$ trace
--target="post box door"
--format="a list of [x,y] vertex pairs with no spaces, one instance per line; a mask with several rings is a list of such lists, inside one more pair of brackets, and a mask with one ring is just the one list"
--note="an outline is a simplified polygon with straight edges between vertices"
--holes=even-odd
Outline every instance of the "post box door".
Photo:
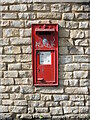
[[55,54],[54,50],[50,51],[51,50],[47,51],[38,51],[36,52],[37,58],[36,62],[37,60],[37,73],[36,71],[37,78],[36,78],[38,83],[45,84],[46,83],[50,84],[48,83],[55,83],[55,68],[54,70],[55,66]]

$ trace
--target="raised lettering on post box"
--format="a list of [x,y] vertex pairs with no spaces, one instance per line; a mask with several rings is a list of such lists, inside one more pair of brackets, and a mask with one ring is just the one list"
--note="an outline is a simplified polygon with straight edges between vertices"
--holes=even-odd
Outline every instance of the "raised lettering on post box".
[[36,86],[57,86],[58,84],[58,24],[32,24],[32,59],[33,63],[32,61],[33,75],[33,84]]

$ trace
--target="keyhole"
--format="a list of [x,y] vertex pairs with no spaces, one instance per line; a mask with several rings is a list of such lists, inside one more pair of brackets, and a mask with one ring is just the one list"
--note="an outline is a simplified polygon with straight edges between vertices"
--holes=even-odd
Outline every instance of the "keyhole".
[[38,71],[40,74],[40,69]]

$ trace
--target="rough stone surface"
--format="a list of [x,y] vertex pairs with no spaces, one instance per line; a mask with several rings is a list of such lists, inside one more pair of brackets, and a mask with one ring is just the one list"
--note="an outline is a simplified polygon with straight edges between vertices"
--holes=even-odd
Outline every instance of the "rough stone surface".
[[[0,3],[0,120],[41,120],[39,119],[46,120],[89,120],[90,108],[90,60],[90,9],[89,0],[30,0],[1,0]],[[34,81],[32,70],[33,69],[32,62],[32,44],[33,46],[32,39],[32,27],[31,29],[32,24],[58,24],[58,86],[50,86],[46,87],[46,86],[37,87],[33,85],[33,79]],[[55,33],[51,33],[52,36]],[[46,37],[45,33],[43,36]],[[51,57],[52,60],[52,54]]]

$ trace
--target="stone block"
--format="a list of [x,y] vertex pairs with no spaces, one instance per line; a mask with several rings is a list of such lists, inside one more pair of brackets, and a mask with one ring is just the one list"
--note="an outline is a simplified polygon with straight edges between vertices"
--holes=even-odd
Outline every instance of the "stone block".
[[5,106],[9,105],[13,105],[13,101],[11,100],[2,100],[2,105],[7,105]]
[[78,54],[76,55],[80,54],[84,54],[84,50],[83,47],[79,47],[73,46],[74,47],[69,47],[69,53],[72,54]]
[[12,20],[14,21],[10,21],[10,26],[12,27],[16,27],[14,28],[18,27],[17,28],[21,27],[19,28],[24,27],[24,21],[22,20]]
[[18,77],[18,72],[16,71],[5,71],[4,73],[4,77],[9,78],[10,76],[10,78],[14,77]]
[[0,99],[8,99],[9,98],[9,94],[7,93],[2,93],[4,94],[0,93]]
[[51,118],[51,117],[50,113],[37,113],[33,114],[33,116],[34,119],[37,118],[39,119],[44,118],[42,119],[46,118],[44,119],[50,118]]
[[4,11],[8,11],[8,6],[1,6],[0,4],[0,12]]
[[72,94],[88,94],[88,88],[86,87],[68,87],[66,88],[65,89],[65,93]]
[[60,47],[59,50],[59,54],[68,54],[68,48],[66,47]]
[[21,4],[19,5],[10,5],[9,9],[10,7],[10,11],[27,11],[27,5],[25,4]]
[[14,85],[14,81],[13,78],[2,78],[1,81],[1,85]]
[[72,113],[75,114],[79,112],[79,111],[78,107],[64,107],[64,114],[68,114]]
[[[85,36],[86,38],[90,38],[90,30],[86,31],[85,32]],[[90,44],[90,39],[89,41],[89,46]]]
[[7,45],[9,45],[9,38],[0,38],[0,46]]
[[3,32],[1,27],[0,29],[0,38],[4,37],[3,36]]
[[79,22],[79,28],[83,28],[84,29],[89,27],[89,22]]
[[6,106],[0,105],[0,113],[3,113],[8,112],[8,106]]
[[10,41],[12,45],[26,45],[31,44],[31,39],[29,38],[21,38],[23,39],[16,37],[14,38],[10,38]]
[[32,119],[32,115],[30,114],[17,114],[17,117],[20,119]]
[[77,4],[73,5],[72,6],[72,11],[83,11],[83,5],[79,4],[75,5]]
[[58,107],[59,105],[59,103],[58,102],[48,101],[50,102],[46,102],[46,106],[49,107]]
[[20,70],[21,68],[21,63],[12,63],[14,64],[9,64],[8,67],[9,70]]
[[13,100],[20,100],[24,99],[24,95],[20,93],[13,93],[15,94],[10,94],[10,99]]
[[24,85],[29,84],[29,79],[27,78],[15,78],[15,84],[18,85]]
[[24,85],[20,86],[20,92],[24,94],[29,93],[33,93],[33,89],[34,88],[30,87],[30,85]]
[[29,114],[34,113],[34,107],[30,107],[29,106],[28,111]]
[[86,79],[81,79],[80,82],[80,86],[90,86],[90,80]]
[[6,86],[0,86],[0,93],[5,93],[6,88],[4,87]]
[[73,77],[76,78],[88,78],[88,71],[74,71],[73,73]]
[[75,45],[82,46],[88,46],[88,39],[79,39],[75,40]]
[[9,29],[4,29],[3,32],[3,36],[7,38],[10,37],[19,37],[19,29],[13,28],[7,28]]
[[63,113],[62,108],[60,107],[54,107],[56,108],[50,107],[50,111],[51,115],[62,115]]
[[86,71],[90,70],[90,63],[81,63],[81,70],[88,70]]
[[22,53],[31,53],[32,51],[31,46],[22,46]]
[[57,19],[61,19],[61,13],[53,13],[47,12],[49,13],[37,13],[37,18],[41,18],[44,19],[42,18],[51,19],[51,18],[54,19],[52,18]]
[[31,70],[32,69],[32,65],[29,61],[28,63],[22,63],[22,69],[25,70]]
[[78,63],[72,63],[70,64],[66,64],[64,68],[65,71],[70,71],[79,70],[80,68],[80,64]]
[[85,63],[89,61],[89,59],[87,55],[74,55],[73,57],[73,61],[76,62],[85,62]]
[[80,115],[82,113],[88,113],[89,112],[89,108],[86,106],[82,107],[79,107],[79,111]]
[[60,29],[59,32],[59,37],[62,38],[68,38],[70,34],[70,31],[66,29]]
[[68,95],[53,95],[54,101],[56,102],[64,100],[68,100],[68,98],[69,100]]
[[27,101],[25,100],[14,100],[14,105],[17,106],[23,106],[27,105]]
[[39,113],[48,113],[48,107],[44,107],[40,108],[35,108],[36,112]]
[[75,18],[78,20],[89,20],[90,19],[89,14],[90,13],[75,13]]
[[52,99],[52,95],[48,95],[42,94],[41,97],[42,100],[47,101],[51,101]]
[[70,95],[70,100],[73,101],[84,101],[84,95]]
[[21,50],[19,46],[8,46],[4,47],[4,50],[5,54],[17,54],[21,53]]
[[29,94],[25,95],[26,100],[34,100],[32,101],[36,100],[34,101],[40,100],[40,94],[36,93],[38,94]]
[[4,27],[9,26],[9,20],[2,20],[1,22],[1,26]]
[[9,20],[13,19],[17,19],[17,13],[2,13],[2,19],[11,19]]
[[6,63],[0,63],[0,69],[1,71],[6,70]]
[[19,19],[23,19],[26,20],[24,19],[32,20],[36,19],[36,13],[18,13],[18,14]]
[[15,56],[13,55],[3,55],[2,57],[2,61],[5,62],[6,62],[10,63],[15,61]]
[[20,37],[31,37],[31,28],[27,29],[20,29]]
[[80,30],[71,30],[70,33],[70,37],[73,38],[84,38],[85,36],[85,35],[84,31]]
[[0,47],[0,55],[2,55],[3,51],[3,47]]
[[71,55],[62,55],[64,56],[60,56],[59,60],[59,64],[72,63],[73,60]]
[[31,107],[44,107],[45,103],[44,101],[28,101],[28,106]]
[[85,49],[85,54],[90,54],[90,47],[86,48]]
[[26,113],[27,110],[25,106],[10,106],[9,109],[10,112],[13,113]]
[[78,28],[79,24],[78,22],[70,21],[66,21],[66,28],[71,28],[69,29]]
[[63,17],[62,15],[63,19],[64,20],[73,20],[74,18],[74,13],[63,13]]
[[42,11],[40,12],[45,11],[49,11],[50,9],[50,5],[48,4],[33,4],[33,11]]

